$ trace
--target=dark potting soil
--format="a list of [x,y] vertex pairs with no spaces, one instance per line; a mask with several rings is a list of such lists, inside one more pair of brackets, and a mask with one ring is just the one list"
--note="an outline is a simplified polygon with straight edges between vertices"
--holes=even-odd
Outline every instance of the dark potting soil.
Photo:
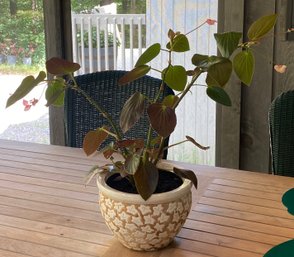
[[[177,188],[183,184],[182,180],[179,176],[174,173],[167,171],[163,170],[159,170],[159,179],[157,187],[154,193],[161,193],[170,191]],[[122,178],[119,173],[116,173],[112,175],[107,179],[106,184],[112,188],[118,190],[122,192],[137,194],[139,194],[138,193],[135,187],[131,184],[127,178]]]

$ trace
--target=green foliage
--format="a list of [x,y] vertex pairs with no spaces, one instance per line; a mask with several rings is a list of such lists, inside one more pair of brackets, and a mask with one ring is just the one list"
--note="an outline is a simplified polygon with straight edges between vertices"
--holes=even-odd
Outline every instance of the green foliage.
[[71,3],[71,8],[75,13],[79,13],[83,11],[89,11],[93,9],[93,7],[100,5],[101,1],[102,0],[72,0]]
[[47,101],[46,106],[50,106],[51,105],[59,107],[59,106],[63,106],[64,102],[64,94],[65,88],[64,81],[61,79],[57,80],[55,80],[50,83],[47,88],[45,93],[45,97]]
[[272,29],[275,24],[277,19],[277,15],[275,14],[271,15],[270,15],[262,17],[253,23],[250,27],[247,34],[248,38],[252,41],[256,41],[261,39],[262,38]]
[[148,63],[154,59],[160,52],[160,47],[161,47],[159,43],[155,43],[146,49],[144,53],[140,56],[135,65],[135,67],[136,67],[147,64]]
[[8,98],[6,106],[6,108],[12,105],[19,100],[26,96],[29,92],[46,78],[46,73],[42,71],[41,71],[37,77],[35,78],[32,76],[28,76],[23,80],[21,84],[12,95]]
[[254,56],[251,50],[249,48],[247,51],[243,51],[239,53],[235,56],[233,61],[234,69],[236,73],[239,78],[244,84],[249,85],[251,82],[253,77],[255,62]]
[[[97,36],[97,30],[94,26],[91,31],[91,38],[92,46],[93,48],[97,48],[98,44],[97,43],[99,39],[99,44],[100,48],[104,48],[106,42],[105,33],[104,31],[100,31],[100,33],[98,37]],[[80,47],[83,41],[84,43],[84,47],[88,48],[90,40],[88,31],[85,31],[82,36],[81,30],[80,32],[79,30],[77,33],[77,40]],[[107,46],[110,47],[114,46],[114,34],[109,32],[107,36]],[[120,44],[120,43],[117,39],[116,44],[118,47]]]
[[221,104],[226,106],[230,106],[232,105],[231,100],[229,96],[226,92],[225,90],[220,87],[214,86],[208,86],[206,90],[208,96],[213,100]]
[[[32,57],[34,64],[43,64],[45,60],[45,42],[43,20],[43,13],[41,9],[42,5],[40,3],[40,8],[37,10],[21,10],[20,8],[15,16],[10,16],[8,9],[0,18],[0,44],[5,44],[9,52],[10,45],[14,45],[16,49],[16,55],[20,58],[27,56]],[[24,8],[28,8],[24,4]]]
[[169,65],[162,73],[162,78],[168,86],[174,90],[179,91],[183,91],[186,85],[187,81],[187,76],[185,68],[182,66],[178,65],[172,66],[174,65]]
[[[230,96],[225,92],[225,87],[231,76],[233,70],[244,83],[249,84],[252,80],[254,69],[254,57],[251,49],[257,43],[257,39],[262,38],[274,26],[273,16],[268,16],[259,20],[250,27],[250,32],[254,37],[254,41],[239,43],[240,33],[235,32],[215,35],[218,45],[223,56],[211,56],[199,54],[194,54],[191,61],[194,66],[193,70],[188,71],[182,66],[172,64],[172,52],[183,53],[190,49],[187,35],[169,30],[166,49],[158,44],[154,44],[143,53],[132,70],[127,73],[117,82],[121,85],[127,84],[147,74],[152,68],[152,62],[158,55],[161,50],[168,53],[167,64],[163,64],[162,70],[155,70],[161,74],[163,82],[159,87],[155,97],[151,99],[139,93],[135,92],[125,103],[120,118],[120,129],[106,110],[88,95],[77,85],[72,73],[80,68],[79,64],[56,58],[52,58],[46,62],[46,70],[55,76],[48,85],[47,97],[48,105],[62,103],[64,89],[74,90],[82,94],[89,102],[99,112],[107,119],[109,128],[97,128],[86,135],[83,146],[87,155],[94,153],[100,146],[107,136],[111,136],[115,141],[100,150],[111,162],[115,171],[119,171],[122,177],[126,176],[132,181],[142,198],[146,200],[154,193],[158,182],[158,169],[157,164],[164,150],[164,139],[174,131],[177,123],[177,118],[175,110],[193,86],[197,86],[196,82],[200,75],[206,75],[206,81],[207,95],[215,101],[226,106],[231,106]],[[123,134],[138,121],[142,115],[147,112],[150,123],[149,129],[145,139],[128,140]],[[13,95],[8,99],[7,106],[9,106],[21,98],[41,81],[42,76],[35,79],[31,76],[27,77]],[[167,97],[162,102],[160,97],[166,85],[179,92],[177,96]],[[175,169],[175,172],[191,180],[197,187],[197,179],[192,171]],[[195,146],[204,150],[209,149],[198,144],[193,138],[186,136],[186,140],[178,143],[190,142]],[[115,161],[115,153],[122,156],[123,160]],[[64,81],[64,76],[70,77],[71,81]],[[152,136],[153,131],[157,132],[159,137]],[[97,168],[92,171],[97,174]],[[263,23],[266,29],[261,28]],[[234,56],[232,65],[231,56]],[[88,177],[93,177],[90,173]],[[109,170],[109,166],[105,170]]]
[[170,37],[170,42],[165,47],[171,51],[178,52],[185,52],[190,50],[188,38],[183,34],[178,34],[170,31],[169,30],[169,35],[172,34]]
[[227,83],[231,76],[232,70],[232,64],[230,60],[226,58],[219,57],[218,62],[215,62],[212,66],[211,64],[207,70],[207,75],[206,82],[209,87],[211,86],[215,86],[224,87]]
[[150,71],[151,67],[147,65],[143,65],[136,67],[130,72],[125,74],[124,76],[119,79],[118,83],[121,85],[123,85],[135,80],[145,75]]
[[242,33],[236,32],[228,32],[226,33],[218,33],[214,34],[214,36],[216,40],[218,48],[222,56],[225,57],[229,58],[232,54],[238,47],[238,45],[242,36]]

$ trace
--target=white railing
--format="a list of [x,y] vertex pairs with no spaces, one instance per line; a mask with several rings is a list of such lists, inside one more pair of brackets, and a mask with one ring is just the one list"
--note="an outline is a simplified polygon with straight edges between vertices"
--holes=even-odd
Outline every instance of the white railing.
[[146,45],[146,26],[145,28],[146,21],[145,14],[72,14],[73,53],[73,60],[81,64],[81,68],[78,74],[82,74],[97,71],[113,69],[122,69],[127,70],[132,68],[137,58],[142,52]]

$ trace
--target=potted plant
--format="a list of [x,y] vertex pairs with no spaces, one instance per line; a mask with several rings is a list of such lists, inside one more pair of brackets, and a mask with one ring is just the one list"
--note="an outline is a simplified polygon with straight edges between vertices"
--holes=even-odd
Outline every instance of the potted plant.
[[[7,108],[21,99],[36,86],[44,81],[48,83],[46,93],[47,105],[58,104],[62,103],[65,90],[75,90],[84,95],[91,104],[107,118],[109,124],[87,133],[84,139],[83,148],[87,155],[92,155],[98,150],[109,160],[109,165],[100,165],[94,166],[87,177],[87,182],[97,174],[100,209],[108,226],[114,234],[126,247],[137,250],[154,250],[164,247],[170,243],[183,225],[191,207],[191,187],[193,183],[197,189],[197,178],[192,171],[182,169],[174,166],[171,171],[161,171],[162,166],[160,161],[164,148],[164,139],[172,133],[176,125],[176,117],[175,110],[185,96],[201,74],[206,74],[207,95],[218,103],[229,106],[231,101],[224,88],[234,71],[243,83],[250,84],[254,71],[254,56],[251,49],[272,29],[276,21],[277,15],[269,15],[261,18],[252,24],[248,32],[248,41],[239,43],[243,33],[235,32],[218,33],[214,35],[221,56],[209,56],[195,53],[191,61],[195,68],[190,71],[181,66],[172,64],[172,52],[184,53],[189,50],[188,34],[168,30],[168,44],[163,48],[158,44],[153,44],[140,56],[134,68],[119,80],[119,84],[124,85],[148,73],[153,68],[147,63],[156,58],[161,50],[167,53],[168,61],[160,72],[164,83],[159,87],[157,96],[153,99],[148,99],[139,92],[135,92],[126,102],[122,109],[120,120],[120,124],[115,124],[110,116],[91,97],[81,90],[75,81],[73,73],[80,68],[79,64],[57,58],[53,58],[47,61],[46,66],[47,72],[54,75],[53,79],[46,81],[46,73],[42,70],[37,77],[29,76],[25,78],[19,87],[7,101]],[[149,132],[146,136],[146,140],[138,139],[128,140],[117,130],[120,125],[124,133],[137,122],[146,109],[150,122]],[[169,96],[160,101],[160,93],[166,85],[179,92],[176,96]],[[98,148],[107,137],[113,138],[113,142],[102,149]],[[193,138],[187,136],[183,142],[189,141],[202,148]],[[152,130],[157,131],[158,137],[152,138]],[[212,24],[216,21],[208,19],[204,24]],[[68,78],[64,79],[65,74]]]
[[[108,69],[114,69],[114,36],[112,32],[108,32],[107,37],[105,31],[101,31],[97,35],[97,30],[94,26],[91,30],[90,38],[87,30],[83,35],[83,39],[80,30],[77,34],[77,37],[79,53],[78,52],[79,59],[79,63],[82,63],[82,52],[85,59],[84,68],[86,73],[90,71],[90,65],[89,61],[90,55],[90,49],[89,45],[92,44],[93,68],[94,71],[97,71],[99,67],[97,58],[99,52],[100,62],[100,70],[106,70],[105,56],[109,61],[108,65],[109,65]],[[116,38],[116,45],[117,47],[121,44]],[[106,51],[105,46],[107,45],[108,50],[108,54],[106,57]],[[85,48],[82,48],[82,44],[83,46]]]

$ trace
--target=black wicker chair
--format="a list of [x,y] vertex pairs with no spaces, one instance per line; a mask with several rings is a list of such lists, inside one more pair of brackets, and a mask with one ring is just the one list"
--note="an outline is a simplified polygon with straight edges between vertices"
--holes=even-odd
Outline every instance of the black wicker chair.
[[[146,75],[139,79],[127,85],[119,86],[117,82],[127,71],[102,71],[78,76],[75,78],[78,85],[85,91],[106,110],[110,113],[116,123],[119,124],[119,119],[120,113],[125,102],[131,95],[137,91],[142,93],[150,98],[154,97],[160,86],[162,81],[159,79],[151,77]],[[73,147],[82,147],[84,135],[89,131],[108,124],[106,120],[84,97],[73,90],[66,90],[65,99],[65,109],[66,145]],[[125,134],[126,138],[134,139],[135,138],[145,138],[148,130],[149,124],[147,113]],[[174,94],[172,90],[166,86],[162,95],[164,96]],[[111,142],[113,140],[110,136],[101,147],[102,147]],[[168,143],[168,137],[165,144],[166,146]],[[166,157],[167,153],[166,151],[163,156]]]
[[289,176],[294,177],[294,91],[287,91],[278,96],[272,103],[269,112],[269,117],[270,133],[271,143],[272,163],[273,173],[277,175]]

